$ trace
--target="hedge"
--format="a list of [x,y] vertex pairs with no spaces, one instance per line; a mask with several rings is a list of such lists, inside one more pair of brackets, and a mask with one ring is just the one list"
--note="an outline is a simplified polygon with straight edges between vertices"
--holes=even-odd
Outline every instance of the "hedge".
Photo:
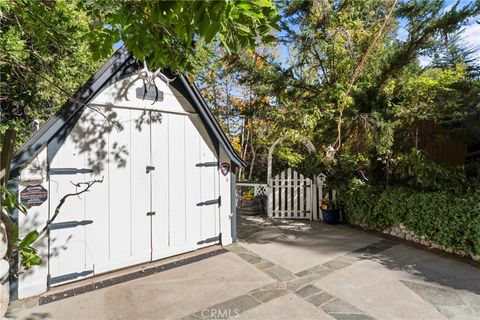
[[480,193],[476,192],[459,195],[447,192],[424,192],[403,187],[390,187],[382,188],[365,185],[360,188],[353,188],[343,193],[341,200],[347,222],[361,224],[368,228],[380,231],[392,226],[402,223],[411,231],[419,236],[423,236],[428,240],[443,246],[472,253],[476,255],[480,254]]

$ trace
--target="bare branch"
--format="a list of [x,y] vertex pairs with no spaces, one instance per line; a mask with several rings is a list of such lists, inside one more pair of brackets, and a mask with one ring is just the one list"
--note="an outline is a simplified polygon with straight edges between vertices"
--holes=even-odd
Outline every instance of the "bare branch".
[[67,199],[68,198],[73,196],[77,196],[89,191],[90,188],[96,183],[102,183],[104,178],[103,179],[103,176],[101,180],[91,180],[93,181],[75,183],[71,182],[74,186],[78,188],[83,185],[87,186],[84,189],[78,192],[67,194],[63,197],[61,199],[55,210],[54,215],[48,220],[46,224],[43,228],[39,233],[39,237],[43,234],[48,230],[48,226],[56,219],[60,212],[61,207],[62,207]]
[[397,4],[397,0],[394,0],[387,15],[386,15],[382,25],[365,53],[362,57],[352,76],[351,80],[344,95],[343,99],[339,105],[339,115],[337,127],[338,134],[335,143],[337,145],[336,150],[338,151],[342,144],[342,139],[341,130],[343,118],[343,113],[347,99],[352,89],[356,79],[361,72],[369,56],[374,48],[377,44],[383,34],[383,31],[391,17]]

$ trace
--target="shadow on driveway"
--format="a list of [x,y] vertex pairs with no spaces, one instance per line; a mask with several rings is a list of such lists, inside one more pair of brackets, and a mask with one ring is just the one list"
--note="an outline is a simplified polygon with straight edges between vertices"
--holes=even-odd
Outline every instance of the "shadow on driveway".
[[[265,216],[238,216],[238,234],[241,245],[293,272],[298,272],[359,249],[381,240],[382,238],[363,231],[340,225],[333,226],[317,221],[270,219]],[[388,269],[394,271],[401,271],[407,273],[420,281],[442,286],[457,290],[464,290],[476,295],[480,295],[480,269],[466,263],[438,255],[430,252],[398,243],[380,254],[363,258],[379,263]]]
[[458,290],[465,290],[475,294],[480,295],[480,270],[474,266],[428,252],[404,245],[398,245],[386,251],[380,256],[376,260],[390,270],[397,270],[406,272],[426,282],[431,282],[433,286],[436,284]]

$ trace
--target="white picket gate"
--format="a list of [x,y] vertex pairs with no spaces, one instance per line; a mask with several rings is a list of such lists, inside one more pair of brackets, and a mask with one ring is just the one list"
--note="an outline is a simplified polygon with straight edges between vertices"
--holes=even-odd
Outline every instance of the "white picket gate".
[[268,198],[268,216],[272,218],[301,219],[319,220],[318,212],[319,204],[319,199],[322,199],[323,191],[323,184],[326,177],[322,174],[314,178],[315,183],[309,178],[304,176],[291,168],[286,169],[288,170],[282,172],[271,179],[267,192]]

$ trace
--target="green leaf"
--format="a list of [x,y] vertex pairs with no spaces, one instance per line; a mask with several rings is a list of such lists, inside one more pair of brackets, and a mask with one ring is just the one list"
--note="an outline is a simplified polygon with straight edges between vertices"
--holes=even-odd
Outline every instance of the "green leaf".
[[240,2],[236,4],[236,6],[245,10],[250,10],[252,8],[253,4],[254,3],[248,2]]
[[198,29],[200,35],[204,35],[207,31],[208,28],[210,24],[210,20],[208,16],[205,13],[205,11],[201,11],[197,19]]
[[43,261],[41,257],[37,255],[36,251],[32,248],[28,247],[20,251],[21,261],[21,265],[25,270],[29,270],[32,266],[42,264]]
[[218,23],[211,23],[213,24],[209,25],[205,33],[205,37],[204,38],[206,43],[210,43],[219,31],[221,27],[222,26]]
[[276,41],[277,39],[278,38],[272,35],[267,35],[262,38],[262,41],[265,43],[271,43]]
[[39,233],[35,230],[30,232],[23,238],[19,245],[20,248],[25,248],[29,246],[34,242],[36,241],[39,236]]
[[235,27],[240,30],[244,32],[245,33],[250,34],[251,31],[249,27],[248,26],[237,23],[236,25],[235,23]]

